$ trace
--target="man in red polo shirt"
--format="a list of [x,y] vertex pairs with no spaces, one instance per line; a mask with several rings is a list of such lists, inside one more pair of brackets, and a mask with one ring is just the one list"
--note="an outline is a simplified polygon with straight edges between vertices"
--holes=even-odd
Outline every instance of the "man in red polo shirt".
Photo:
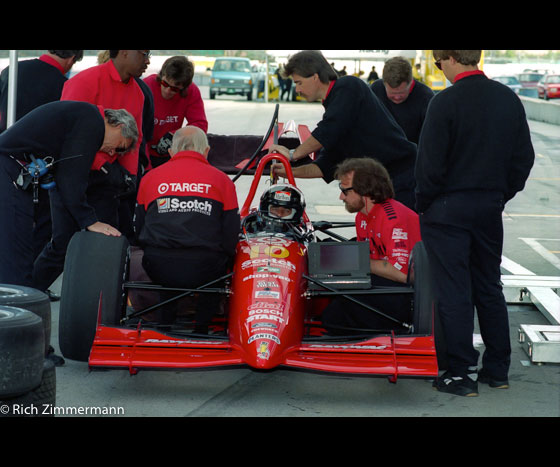
[[[358,241],[368,241],[370,249],[370,266],[372,286],[400,286],[407,281],[409,258],[414,245],[421,239],[418,214],[394,199],[394,191],[388,173],[381,163],[371,158],[347,159],[337,167],[335,175],[338,180],[341,192],[340,199],[344,202],[347,212],[357,213],[355,221]],[[401,330],[394,322],[360,306],[340,298],[336,298],[324,309],[322,321],[332,334],[350,334],[349,329],[385,330],[390,329]],[[404,294],[358,295],[359,300],[402,322],[410,322],[410,298]]]
[[[125,109],[135,118],[139,132],[138,141],[142,141],[142,118],[144,102],[144,94],[134,78],[142,75],[149,63],[150,50],[110,50],[110,60],[103,64],[84,70],[66,82],[62,94],[61,100],[70,100],[87,102],[112,109]],[[95,207],[98,217],[105,222],[115,226],[118,226],[118,201],[114,200],[116,195],[125,188],[124,181],[128,175],[136,176],[138,169],[138,146],[123,154],[110,155],[102,152],[96,153],[90,176],[90,186],[88,190],[88,202]]]

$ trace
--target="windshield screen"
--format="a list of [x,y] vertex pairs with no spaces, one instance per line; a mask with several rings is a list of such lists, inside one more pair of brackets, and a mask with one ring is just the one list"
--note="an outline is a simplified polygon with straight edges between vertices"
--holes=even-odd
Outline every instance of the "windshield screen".
[[249,63],[243,60],[217,60],[214,66],[213,71],[233,71],[250,73]]

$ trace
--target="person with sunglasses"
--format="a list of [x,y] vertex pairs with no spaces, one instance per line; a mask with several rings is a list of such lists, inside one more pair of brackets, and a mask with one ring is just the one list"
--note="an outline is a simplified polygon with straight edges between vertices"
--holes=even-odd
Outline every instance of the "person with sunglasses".
[[[421,134],[415,172],[417,184],[416,196],[423,241],[430,260],[442,329],[447,346],[446,357],[448,364],[446,372],[435,381],[434,386],[438,391],[463,396],[478,396],[478,382],[486,383],[495,388],[507,388],[511,354],[510,333],[507,308],[500,281],[504,231],[502,217],[505,204],[524,188],[535,157],[524,107],[518,96],[506,86],[488,78],[478,67],[482,50],[433,50],[435,62],[453,85],[440,92],[431,100]],[[478,370],[479,353],[473,346],[475,308],[485,349],[482,359],[482,369]]]
[[194,75],[194,64],[185,56],[174,56],[167,59],[163,64],[159,73],[148,76],[143,80],[151,90],[154,97],[154,130],[152,139],[148,143],[148,151],[152,169],[169,160],[171,156],[168,152],[175,131],[182,127],[185,120],[189,126],[198,127],[206,133],[208,129],[208,123],[200,90],[196,84],[192,82]]
[[[418,215],[412,210],[394,199],[394,189],[387,170],[380,162],[372,158],[353,158],[345,160],[337,166],[335,173],[341,193],[339,198],[344,204],[347,211],[356,214],[355,220],[357,240],[369,242],[371,280],[372,286],[380,286],[384,287],[401,286],[407,282],[408,267],[411,252],[415,244],[421,239]],[[392,321],[342,298],[335,298],[325,309],[322,316],[322,322],[330,334],[345,335],[375,330],[388,330],[405,331]],[[405,294],[389,294],[371,295],[356,296],[357,299],[402,322],[408,322],[410,318],[410,298]]]

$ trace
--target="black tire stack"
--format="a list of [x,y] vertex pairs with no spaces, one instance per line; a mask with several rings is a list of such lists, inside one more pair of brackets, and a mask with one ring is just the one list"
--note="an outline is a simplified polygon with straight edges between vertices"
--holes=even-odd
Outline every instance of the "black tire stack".
[[46,294],[31,288],[0,283],[0,416],[42,416],[44,412],[50,416],[56,401],[56,372],[54,363],[46,358],[50,342],[51,324],[50,300]]

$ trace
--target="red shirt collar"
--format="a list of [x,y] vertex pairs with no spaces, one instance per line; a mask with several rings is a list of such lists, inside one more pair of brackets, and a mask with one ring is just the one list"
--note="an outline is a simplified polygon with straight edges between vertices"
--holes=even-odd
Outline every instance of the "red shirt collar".
[[462,79],[469,76],[478,75],[484,75],[484,72],[481,70],[476,70],[472,71],[469,71],[461,73],[460,73],[455,77],[454,82],[455,83],[461,79]]
[[337,80],[334,80],[330,82],[327,92],[325,96],[325,97],[322,102],[324,102],[327,98],[330,92],[336,81]]
[[53,58],[46,54],[45,54],[38,58],[40,60],[53,66],[56,68],[65,76],[66,72],[62,66]]

